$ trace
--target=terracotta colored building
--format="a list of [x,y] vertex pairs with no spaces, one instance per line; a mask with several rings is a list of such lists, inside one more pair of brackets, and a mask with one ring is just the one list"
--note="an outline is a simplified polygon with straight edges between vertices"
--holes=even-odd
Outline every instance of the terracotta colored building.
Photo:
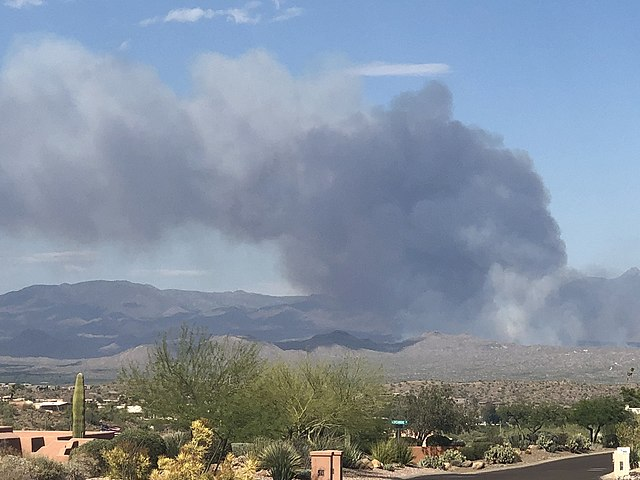
[[0,446],[13,449],[23,455],[27,454],[42,455],[57,461],[66,462],[72,449],[97,438],[104,439],[112,439],[116,433],[112,431],[107,431],[87,432],[84,438],[73,438],[71,431],[14,431],[12,427],[6,426],[0,426]]

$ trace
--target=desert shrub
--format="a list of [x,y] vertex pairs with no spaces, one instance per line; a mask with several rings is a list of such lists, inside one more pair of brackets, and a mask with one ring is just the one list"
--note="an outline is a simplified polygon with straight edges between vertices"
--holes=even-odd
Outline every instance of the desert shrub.
[[253,443],[231,443],[231,450],[233,454],[237,457],[242,456],[249,456],[249,455],[253,448]]
[[19,480],[31,480],[30,469],[29,462],[24,458],[12,455],[7,455],[0,457],[0,478],[4,479]]
[[511,464],[516,462],[520,460],[518,450],[510,446],[511,445],[494,445],[487,450],[484,455],[484,459],[487,463],[492,464]]
[[557,436],[551,433],[547,432],[540,432],[538,436],[536,444],[542,448],[546,451],[552,453],[557,451],[559,447],[559,442]]
[[262,468],[268,470],[274,480],[291,480],[302,465],[302,458],[295,448],[290,442],[280,440],[274,441],[267,445],[262,451],[259,457],[259,463]]
[[310,450],[337,450],[342,443],[342,440],[331,433],[322,433],[314,435],[310,438],[309,443]]
[[221,480],[254,480],[257,464],[256,462],[246,457],[242,458],[238,458],[232,452],[228,453],[223,461],[219,463],[214,475],[213,470],[211,470],[197,478]]
[[190,432],[179,431],[168,433],[163,435],[162,438],[165,444],[165,451],[164,455],[170,458],[174,458],[177,457],[181,447],[190,441],[191,437]]
[[[306,438],[301,436],[297,436],[290,440],[290,442],[296,450],[300,456],[302,460],[300,467],[302,469],[311,469],[311,464],[310,451],[318,449],[312,445],[312,443]],[[269,440],[269,442],[263,446],[263,450],[269,444],[273,442],[273,440]],[[333,450],[335,448],[328,448],[324,448]]]
[[247,449],[246,454],[249,458],[253,459],[259,462],[260,455],[263,450],[273,441],[264,437],[256,437],[253,442],[249,444]]
[[602,441],[603,447],[608,448],[616,448],[620,446],[620,443],[618,437],[615,433],[610,433],[608,434],[607,434],[602,437]]
[[378,442],[372,446],[371,450],[371,454],[373,458],[379,461],[383,464],[387,464],[394,463],[396,458],[396,446],[394,440],[387,440]]
[[342,466],[345,468],[356,468],[358,461],[362,459],[364,455],[363,451],[359,447],[357,443],[353,442],[347,437],[344,442],[342,448]]
[[568,445],[569,441],[569,434],[565,432],[561,432],[556,434],[555,433],[559,448],[561,450],[562,450]]
[[43,456],[31,456],[27,458],[29,465],[29,472],[32,480],[67,480],[67,470],[63,464]]
[[[258,465],[257,462],[247,457],[244,457],[244,461],[240,462],[241,463],[233,462],[234,480],[254,480],[256,470]],[[226,457],[233,459],[233,454],[230,454]],[[310,478],[310,470],[309,472],[309,480]]]
[[396,449],[396,458],[395,463],[398,463],[402,465],[407,465],[413,462],[413,454],[411,448],[406,445],[405,443],[401,442],[397,442]]
[[452,463],[457,462],[461,463],[467,460],[463,453],[456,449],[447,449],[441,456],[444,462]]
[[191,440],[181,447],[179,455],[174,459],[173,458],[161,457],[158,463],[158,469],[153,471],[151,475],[151,480],[202,480],[211,478],[207,471],[207,460],[209,452],[213,444],[214,431],[208,427],[206,420],[195,420],[191,426]]
[[424,468],[443,469],[445,463],[442,456],[427,456],[419,462],[419,466]]
[[149,476],[151,469],[151,463],[146,449],[130,444],[121,441],[120,444],[105,452],[103,454],[108,467],[107,471],[110,478],[114,480],[146,480]]
[[582,434],[577,434],[568,439],[567,446],[571,452],[575,453],[579,453],[584,452],[589,450],[591,446],[591,442]]
[[514,448],[522,450],[526,449],[530,443],[528,438],[521,434],[513,434],[508,436],[508,443]]
[[484,458],[485,453],[493,444],[488,441],[476,441],[461,448],[460,451],[467,459],[472,460],[479,460]]
[[303,469],[303,470],[298,471],[294,477],[294,479],[299,480],[311,480],[311,471],[307,469]]
[[[77,457],[84,458],[90,458],[94,464],[93,476],[100,476],[106,473],[108,467],[103,455],[103,453],[115,446],[111,440],[99,439],[95,439],[81,445],[71,451],[71,460],[73,460]],[[89,462],[89,459],[84,461]]]
[[413,460],[413,455],[410,448],[403,442],[394,439],[390,439],[385,441],[381,441],[377,443],[372,447],[371,452],[372,456],[383,464],[388,464],[397,463],[403,465],[410,464]]
[[113,442],[113,446],[125,445],[129,448],[136,450],[145,450],[149,458],[150,462],[152,468],[156,468],[159,456],[166,455],[166,444],[162,437],[157,433],[141,429],[132,429],[122,433],[114,438]]
[[[80,453],[72,456],[66,465],[68,473],[68,480],[85,480],[85,479],[98,477],[105,473],[99,470],[98,461],[88,455]],[[106,468],[106,462],[105,464],[105,470]]]

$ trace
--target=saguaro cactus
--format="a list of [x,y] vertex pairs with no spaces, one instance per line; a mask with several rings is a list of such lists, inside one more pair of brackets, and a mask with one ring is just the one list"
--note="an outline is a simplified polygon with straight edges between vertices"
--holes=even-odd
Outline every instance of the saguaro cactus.
[[76,377],[72,405],[72,435],[76,438],[84,438],[85,434],[85,390],[83,374],[79,372]]

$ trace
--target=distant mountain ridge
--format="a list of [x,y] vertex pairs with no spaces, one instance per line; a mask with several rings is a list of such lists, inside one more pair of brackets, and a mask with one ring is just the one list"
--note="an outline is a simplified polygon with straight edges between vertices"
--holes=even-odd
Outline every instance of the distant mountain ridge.
[[323,347],[341,346],[351,350],[367,350],[379,352],[396,353],[400,351],[404,348],[412,345],[420,341],[420,339],[411,339],[400,342],[375,342],[369,339],[362,339],[343,331],[338,330],[325,334],[319,334],[307,339],[301,340],[293,340],[277,342],[273,344],[282,350],[299,350],[311,352]]
[[[175,290],[162,290],[152,286],[123,281],[96,280],[74,284],[37,285],[0,295],[0,357],[43,357],[68,360],[114,356],[142,345],[153,344],[165,332],[176,332],[183,323],[202,328],[213,335],[229,335],[248,338],[274,345],[278,350],[311,352],[331,348],[386,354],[404,354],[424,342],[411,339],[399,342],[388,335],[389,331],[379,331],[359,312],[344,311],[331,297],[319,295],[277,297],[240,291],[215,293]],[[635,268],[614,279],[578,276],[569,278],[547,297],[544,309],[539,312],[545,318],[558,318],[559,329],[570,333],[565,342],[591,347],[612,344],[636,346],[640,344],[640,325],[636,320],[640,315],[640,270]],[[348,329],[348,325],[361,325],[360,329]]]
[[[343,332],[331,332],[306,339],[298,344],[301,349],[282,349],[270,342],[258,342],[262,358],[296,365],[306,361],[341,361],[345,358],[358,358],[364,360],[374,369],[380,367],[390,383],[408,380],[439,380],[449,382],[465,382],[507,380],[568,380],[581,383],[626,383],[630,367],[637,368],[640,358],[638,349],[621,347],[604,347],[582,348],[533,345],[529,346],[485,340],[468,335],[452,335],[429,331],[414,339],[414,343],[394,352],[363,348],[355,348],[330,342],[329,338],[337,338],[343,343],[358,343],[359,339]],[[142,345],[110,356],[73,360],[29,357],[21,358],[0,356],[0,381],[72,383],[77,372],[81,371],[93,383],[115,379],[121,368],[131,363],[143,363],[148,359],[150,345]],[[233,337],[237,341],[253,341],[249,339]]]
[[164,332],[177,329],[184,323],[203,328],[214,335],[229,335],[249,336],[262,341],[280,341],[293,338],[304,338],[331,329],[331,318],[339,315],[330,302],[319,295],[277,297],[240,291],[217,293],[158,289],[150,285],[137,284],[126,281],[92,281],[75,284],[35,285],[0,296],[0,355],[19,357],[40,356],[54,358],[84,358],[111,355],[140,345],[152,343]]

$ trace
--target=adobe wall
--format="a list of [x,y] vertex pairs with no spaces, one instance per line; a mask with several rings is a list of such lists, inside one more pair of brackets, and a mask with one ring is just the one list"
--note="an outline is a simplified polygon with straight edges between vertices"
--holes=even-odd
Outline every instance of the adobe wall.
[[10,427],[0,427],[0,446],[4,446],[15,450],[23,455],[28,454],[42,455],[58,461],[66,462],[72,449],[97,438],[104,439],[113,439],[115,432],[107,431],[87,432],[84,438],[73,438],[71,431],[15,431]]

